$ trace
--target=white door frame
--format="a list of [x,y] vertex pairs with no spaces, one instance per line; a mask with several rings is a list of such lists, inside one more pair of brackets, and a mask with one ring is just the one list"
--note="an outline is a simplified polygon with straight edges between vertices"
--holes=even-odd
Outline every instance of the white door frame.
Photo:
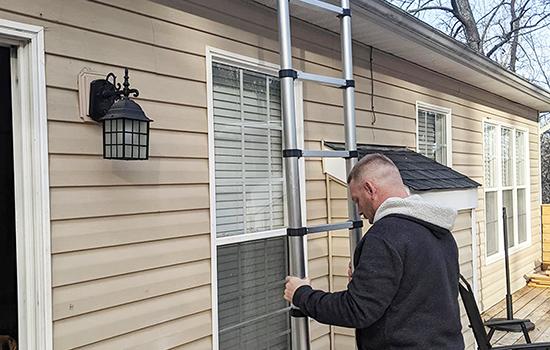
[[16,227],[18,303],[19,348],[52,350],[52,299],[51,284],[50,211],[46,90],[45,75],[44,30],[40,27],[0,19],[0,46],[12,46],[12,58],[11,62],[12,88],[14,159]]

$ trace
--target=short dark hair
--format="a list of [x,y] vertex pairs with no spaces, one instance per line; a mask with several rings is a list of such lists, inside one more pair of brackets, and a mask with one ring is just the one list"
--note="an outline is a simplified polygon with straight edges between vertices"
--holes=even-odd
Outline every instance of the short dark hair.
[[384,165],[388,165],[393,167],[397,169],[397,168],[391,159],[384,155],[380,153],[371,153],[373,154],[368,154],[361,158],[357,164],[353,168],[349,174],[347,180],[348,185],[354,180],[358,178],[364,168],[365,167],[372,164]]

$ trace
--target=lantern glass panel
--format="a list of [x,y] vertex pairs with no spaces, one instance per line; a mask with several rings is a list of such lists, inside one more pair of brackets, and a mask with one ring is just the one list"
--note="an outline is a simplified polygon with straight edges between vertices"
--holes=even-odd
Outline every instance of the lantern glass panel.
[[117,119],[117,131],[121,132],[122,130],[123,132],[123,123],[122,119]]
[[148,131],[147,126],[147,122],[142,122],[144,121],[140,122],[141,126],[140,124],[140,133],[147,133]]
[[128,119],[126,119],[125,122],[125,131],[127,132],[131,132],[132,130],[132,120]]
[[110,158],[111,156],[111,147],[109,146],[105,146],[105,156],[106,158]]
[[128,133],[125,133],[124,136],[125,141],[124,144],[127,145],[131,145],[132,143],[132,135]]
[[140,135],[140,140],[139,145],[144,146],[148,145],[147,144],[147,135],[142,135],[144,134]]
[[138,133],[139,133],[139,121],[135,121],[134,119],[133,124],[133,132]]
[[141,152],[140,153],[140,158],[142,159],[146,159],[147,157],[147,148],[145,147],[140,147]]

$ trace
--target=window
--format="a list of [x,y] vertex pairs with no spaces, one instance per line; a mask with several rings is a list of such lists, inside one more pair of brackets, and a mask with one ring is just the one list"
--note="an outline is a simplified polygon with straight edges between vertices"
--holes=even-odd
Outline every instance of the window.
[[281,97],[279,80],[276,76],[278,68],[226,53],[218,50],[210,49],[212,54],[210,100],[211,179],[213,235],[213,295],[214,339],[215,349],[272,349],[291,350],[291,338],[289,305],[281,296],[288,270],[288,259],[284,197],[284,179],[282,149],[282,136]]
[[522,246],[528,244],[529,240],[528,212],[529,198],[527,183],[528,174],[527,151],[527,132],[508,126],[484,123],[483,140],[485,186],[484,187],[485,192],[486,242],[486,251],[487,257],[500,257],[503,249],[503,215],[502,208],[506,207],[506,219],[508,246],[512,252]]
[[451,111],[448,109],[419,102],[417,102],[417,128],[418,152],[423,155],[440,163],[449,167],[452,165],[451,158],[451,149],[450,136],[451,124],[450,126]]

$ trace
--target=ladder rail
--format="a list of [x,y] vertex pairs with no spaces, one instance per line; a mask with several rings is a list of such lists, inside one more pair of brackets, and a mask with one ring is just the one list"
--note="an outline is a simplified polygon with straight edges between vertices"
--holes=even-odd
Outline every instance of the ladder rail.
[[[288,221],[287,235],[289,250],[289,271],[291,275],[301,278],[306,277],[304,235],[311,233],[342,229],[349,229],[350,237],[350,255],[353,261],[354,250],[361,237],[362,222],[359,217],[356,204],[352,200],[348,189],[348,222],[323,225],[307,228],[303,226],[301,205],[299,161],[299,157],[325,157],[336,156],[346,158],[346,169],[348,174],[357,162],[358,156],[356,141],[355,122],[355,102],[354,98],[355,84],[353,78],[352,55],[351,20],[350,5],[349,0],[341,0],[341,8],[318,0],[292,0],[292,1],[314,6],[318,8],[336,13],[340,19],[341,29],[341,42],[342,78],[335,78],[295,71],[292,66],[289,0],[278,0],[278,15],[281,69],[279,73],[282,99],[283,127],[283,155],[285,167],[286,190]],[[304,151],[297,149],[297,139],[294,83],[294,79],[300,79],[338,86],[343,89],[345,138],[346,151],[320,151],[308,150]],[[297,350],[310,350],[309,331],[309,320],[293,305],[290,310],[292,349]]]
[[[286,189],[288,221],[289,228],[300,228],[302,224],[301,208],[299,166],[298,157],[284,157],[286,181]],[[297,149],[297,143],[294,90],[294,76],[280,77],[282,101],[283,125],[284,132],[283,143],[284,149]],[[292,70],[292,60],[289,5],[288,0],[278,0],[278,16],[281,66],[281,70]],[[291,310],[291,338],[293,350],[310,350],[309,329],[309,319],[302,314],[294,306]],[[306,278],[304,237],[298,236],[288,236],[289,258],[289,271],[291,275],[301,278]]]

